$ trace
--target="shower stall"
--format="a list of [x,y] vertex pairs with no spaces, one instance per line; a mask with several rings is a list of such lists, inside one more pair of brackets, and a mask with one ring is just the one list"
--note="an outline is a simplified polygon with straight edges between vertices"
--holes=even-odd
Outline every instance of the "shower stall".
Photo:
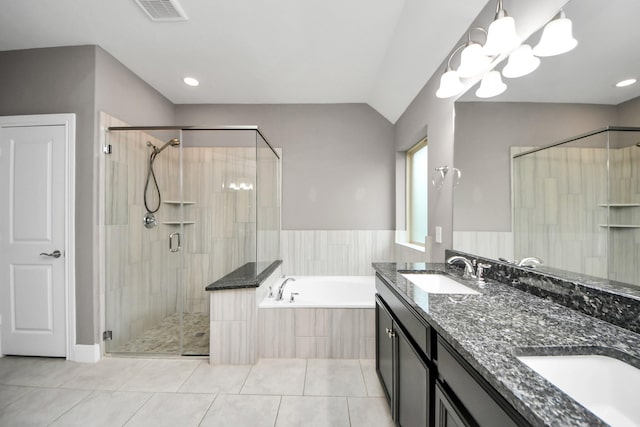
[[534,255],[544,260],[544,266],[640,286],[640,174],[640,128],[620,127],[606,127],[547,146],[532,149],[512,148],[514,254],[516,259]]
[[280,154],[270,145],[257,127],[133,127],[103,113],[101,119],[104,130],[104,154],[101,161],[103,174],[101,220],[103,277],[104,325],[105,352],[164,355],[209,355],[209,298],[205,290],[206,286],[247,263],[256,263],[258,273],[280,257]]

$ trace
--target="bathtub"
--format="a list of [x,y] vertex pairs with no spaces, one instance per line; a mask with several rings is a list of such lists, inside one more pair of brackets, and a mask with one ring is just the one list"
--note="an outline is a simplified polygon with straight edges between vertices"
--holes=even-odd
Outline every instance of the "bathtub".
[[[258,308],[374,308],[375,300],[375,276],[290,276],[278,279],[272,287],[273,297],[266,296],[260,304]],[[280,286],[288,278],[296,279],[286,283],[282,301],[276,301],[275,296]],[[294,301],[290,302],[291,293],[298,293],[294,297]]]
[[[265,297],[258,305],[258,353],[260,358],[336,358],[373,359],[375,355],[375,276],[291,276],[297,280],[287,282],[282,301],[277,301],[273,298]],[[279,278],[271,285],[274,296],[285,278]],[[298,293],[290,303],[291,293]]]

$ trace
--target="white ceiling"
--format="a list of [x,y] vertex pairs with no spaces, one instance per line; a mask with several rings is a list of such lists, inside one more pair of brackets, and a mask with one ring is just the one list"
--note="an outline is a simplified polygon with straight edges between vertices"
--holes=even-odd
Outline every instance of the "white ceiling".
[[[541,66],[531,74],[519,79],[503,79],[508,87],[504,93],[496,97],[483,100],[475,96],[475,87],[468,91],[460,100],[466,101],[513,102],[554,102],[616,105],[633,98],[640,96],[640,50],[637,45],[640,40],[640,26],[637,21],[640,16],[640,0],[635,0],[572,0],[564,9],[568,18],[573,21],[573,33],[579,44],[573,51],[555,57],[541,58]],[[632,77],[638,79],[638,84],[625,88],[617,88],[613,85],[619,81]],[[540,40],[541,31],[537,31],[527,42],[533,46]]]
[[[87,44],[98,44],[174,103],[368,103],[392,122],[396,121],[441,63],[449,51],[484,6],[487,0],[220,0],[179,0],[189,18],[187,22],[157,23],[150,21],[133,0],[2,0],[0,19],[0,50]],[[196,88],[187,87],[181,81],[186,74],[198,78],[201,84]]]

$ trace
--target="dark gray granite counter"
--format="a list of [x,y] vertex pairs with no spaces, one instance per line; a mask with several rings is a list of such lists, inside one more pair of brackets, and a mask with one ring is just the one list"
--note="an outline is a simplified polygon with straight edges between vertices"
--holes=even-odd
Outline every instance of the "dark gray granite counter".
[[281,259],[268,264],[251,262],[244,265],[216,281],[208,285],[204,290],[208,291],[247,288],[254,288],[259,286],[276,268],[282,264]]
[[[620,358],[640,368],[640,336],[636,333],[545,299],[492,280],[482,287],[471,281],[461,279],[459,269],[441,264],[407,263],[374,263],[373,267],[391,286],[393,290],[413,308],[448,342],[509,402],[533,425],[564,426],[599,426],[605,423],[517,359],[515,355],[540,354],[601,354]],[[481,295],[451,295],[427,293],[404,278],[400,273],[421,273],[426,272],[445,272],[476,291]]]

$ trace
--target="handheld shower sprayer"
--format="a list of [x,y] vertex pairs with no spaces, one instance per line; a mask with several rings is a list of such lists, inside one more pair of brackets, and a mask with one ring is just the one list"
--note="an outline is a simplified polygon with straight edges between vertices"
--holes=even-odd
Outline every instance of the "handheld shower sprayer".
[[[151,228],[157,225],[155,217],[153,214],[157,212],[161,205],[161,192],[153,168],[156,156],[169,146],[174,147],[180,145],[180,140],[177,138],[173,138],[159,148],[150,141],[145,142],[147,146],[152,148],[152,151],[149,157],[148,168],[144,191],[144,204],[147,211],[144,217],[144,224],[146,228]],[[153,182],[157,196],[157,202],[155,206],[150,206],[150,205],[147,199],[147,195],[151,178]]]

